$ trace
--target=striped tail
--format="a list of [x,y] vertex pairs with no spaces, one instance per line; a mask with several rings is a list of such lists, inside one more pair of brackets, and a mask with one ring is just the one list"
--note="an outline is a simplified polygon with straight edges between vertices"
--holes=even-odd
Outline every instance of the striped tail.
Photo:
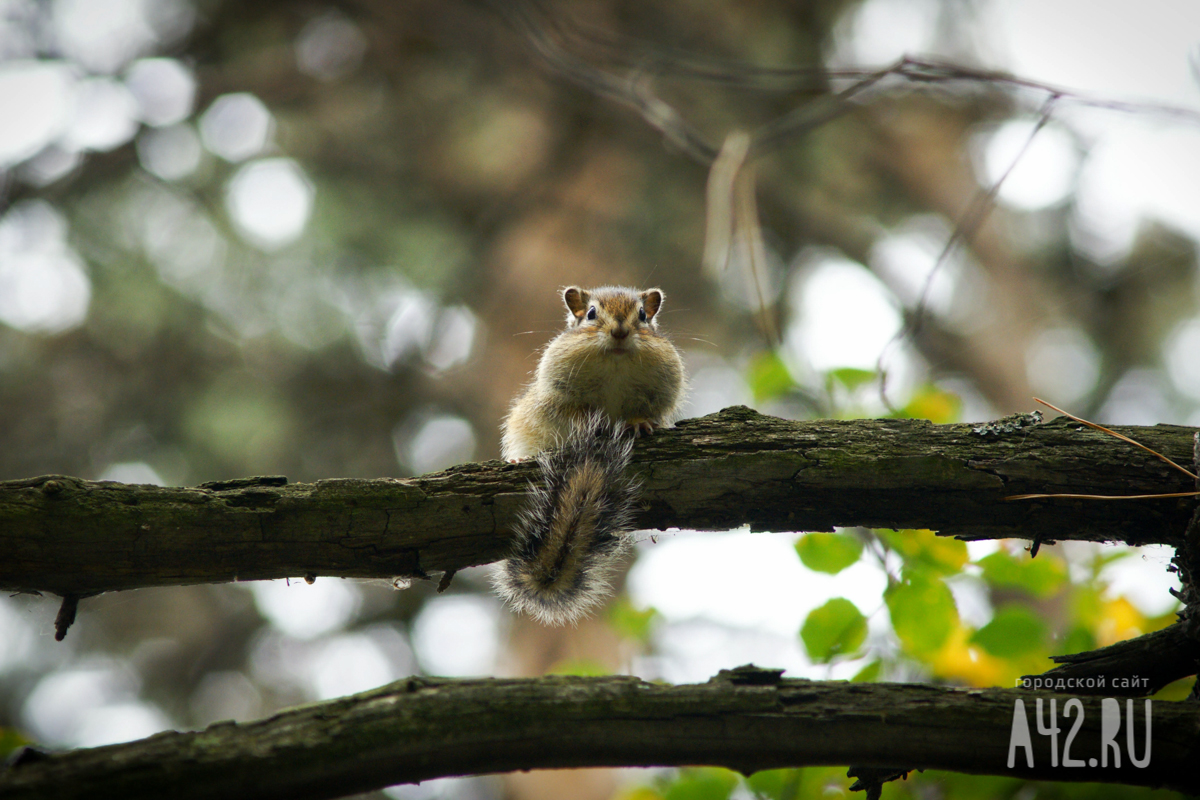
[[639,483],[623,475],[632,455],[632,437],[624,436],[620,427],[613,428],[602,415],[594,415],[574,428],[564,446],[538,454],[544,486],[531,485],[531,502],[519,518],[514,552],[498,569],[494,578],[496,589],[514,609],[551,625],[573,624],[605,600],[611,592],[611,577],[615,566],[627,548]]

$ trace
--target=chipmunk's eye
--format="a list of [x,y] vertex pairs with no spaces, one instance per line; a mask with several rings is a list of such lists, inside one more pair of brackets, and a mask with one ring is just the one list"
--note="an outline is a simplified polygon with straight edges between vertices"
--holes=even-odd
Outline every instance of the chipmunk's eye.
[[647,318],[646,312],[644,308],[639,308],[639,320],[642,322],[646,322]]
[[596,319],[597,315],[596,306],[591,306],[588,311],[586,318],[590,321]]

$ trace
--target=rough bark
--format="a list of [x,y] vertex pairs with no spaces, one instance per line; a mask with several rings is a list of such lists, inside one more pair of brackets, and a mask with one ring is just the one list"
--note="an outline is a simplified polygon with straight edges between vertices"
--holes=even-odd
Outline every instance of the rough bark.
[[[1189,630],[1186,623],[1181,622],[1157,631],[1090,651],[1049,657],[1059,665],[1038,676],[1024,676],[1028,679],[1072,679],[1073,692],[1080,694],[1139,696],[1150,695],[1172,682],[1196,674],[1200,658],[1200,643]],[[1082,679],[1105,676],[1137,676],[1145,681],[1124,689],[1102,683],[1088,688]]]
[[[720,765],[748,773],[769,767],[855,764],[860,767],[895,765],[1061,781],[1099,781],[1197,791],[1196,764],[1200,762],[1200,708],[1188,703],[1152,702],[1151,759],[1143,769],[1130,765],[1125,732],[1126,708],[1121,706],[1120,768],[1050,766],[1049,738],[1036,733],[1036,700],[1055,698],[1061,734],[1057,742],[1059,758],[1075,718],[1063,719],[1064,696],[1013,690],[971,690],[921,685],[867,684],[780,679],[777,671],[738,668],[699,685],[663,686],[628,677],[455,680],[413,678],[344,699],[292,709],[265,720],[245,724],[219,723],[200,732],[160,734],[140,741],[60,754],[0,773],[0,798],[206,798],[328,798],[404,782],[523,769],[593,766]],[[1086,761],[1100,755],[1101,700],[1085,697],[1083,724],[1071,743],[1069,756]],[[1023,701],[1032,732],[1034,767],[1027,767],[1024,750],[1017,750],[1014,769],[1007,766],[1016,700]],[[1136,757],[1145,758],[1145,701],[1133,701]]]
[[[968,539],[1021,537],[1040,542],[1068,539],[1179,544],[1197,499],[1193,498],[1117,501],[1063,500],[1005,501],[1018,493],[1144,494],[1193,490],[1190,479],[1139,449],[1064,420],[1035,425],[1022,418],[985,428],[972,424],[938,425],[916,420],[785,421],[738,407],[681,424],[638,443],[632,469],[645,483],[637,523],[644,528],[728,529],[747,523],[756,531],[828,530],[834,526],[929,528]],[[537,466],[491,462],[468,464],[414,479],[336,480],[287,485],[284,478],[254,478],[186,488],[135,486],[50,475],[0,484],[0,589],[80,596],[136,587],[321,575],[384,578],[455,570],[504,558],[510,544],[510,528]],[[1117,429],[1186,465],[1192,460],[1192,428],[1163,425]]]

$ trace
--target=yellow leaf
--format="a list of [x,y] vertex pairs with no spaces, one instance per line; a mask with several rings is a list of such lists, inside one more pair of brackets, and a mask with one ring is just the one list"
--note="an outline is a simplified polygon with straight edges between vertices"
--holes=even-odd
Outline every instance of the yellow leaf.
[[968,644],[970,633],[966,627],[958,626],[951,634],[946,643],[930,661],[931,669],[936,677],[961,681],[976,687],[1011,686],[1016,677],[1020,677],[1020,671],[1004,660],[992,656],[977,646]]
[[901,411],[901,416],[917,419],[927,419],[935,423],[949,423],[957,420],[961,410],[961,399],[954,394],[930,385],[922,388],[913,396]]
[[1096,631],[1097,646],[1107,646],[1142,634],[1148,628],[1148,622],[1145,616],[1124,597],[1119,597],[1113,600],[1102,601],[1100,618]]
[[662,800],[663,796],[661,793],[650,787],[644,786],[638,786],[619,791],[611,800]]

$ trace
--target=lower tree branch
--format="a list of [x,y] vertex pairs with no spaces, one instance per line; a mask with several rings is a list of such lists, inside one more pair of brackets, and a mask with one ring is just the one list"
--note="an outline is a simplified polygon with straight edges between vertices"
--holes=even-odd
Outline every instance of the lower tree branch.
[[[1160,630],[1090,651],[1066,655],[1050,656],[1059,665],[1040,675],[1023,676],[1026,681],[1070,679],[1073,692],[1083,694],[1134,696],[1151,695],[1171,682],[1196,674],[1200,659],[1200,643],[1190,636],[1186,623],[1180,622]],[[1089,688],[1085,682],[1088,678],[1105,680]]]
[[[1143,769],[1130,764],[1125,733],[1127,708],[1121,706],[1120,767],[1086,766],[1087,760],[1101,755],[1101,699],[1083,698],[1083,722],[1067,753],[1085,765],[1064,767],[1062,748],[1074,721],[1063,719],[1066,696],[1014,690],[970,690],[922,685],[862,684],[781,679],[776,672],[739,667],[700,685],[662,686],[627,677],[452,680],[413,678],[344,699],[301,707],[247,724],[219,723],[199,732],[160,734],[140,741],[60,754],[0,773],[0,799],[32,798],[244,798],[331,798],[390,785],[448,776],[562,767],[718,765],[749,773],[766,768],[856,764],[858,769],[894,765],[1060,781],[1095,781],[1196,791],[1200,788],[1195,768],[1200,761],[1200,709],[1191,703],[1132,701],[1137,758],[1151,757]],[[1062,733],[1057,742],[1060,767],[1051,766],[1049,738],[1036,733],[1036,699],[1055,699]],[[1016,701],[1022,701],[1032,734],[1033,767],[1027,765],[1025,749],[1017,749],[1013,768],[1007,767]],[[1145,702],[1152,702],[1150,751],[1145,742]]]
[[[728,529],[746,524],[759,531],[829,530],[834,526],[929,528],[970,539],[1022,536],[1040,543],[1068,539],[1178,544],[1196,505],[1196,498],[1127,501],[1045,500],[1006,502],[1008,495],[1027,493],[1143,494],[1192,490],[1191,480],[1140,450],[1069,422],[937,425],[918,420],[786,421],[738,407],[690,421],[638,443],[632,468],[645,485],[637,525],[646,528]],[[419,577],[499,560],[509,552],[512,523],[524,502],[528,482],[537,478],[536,465],[483,461],[412,479],[334,480],[288,485],[285,478],[252,478],[185,488],[136,486],[52,476],[0,483],[0,590],[80,595],[138,587],[323,575],[372,578]],[[1178,460],[1191,459],[1192,429],[1163,426],[1117,429]]]

